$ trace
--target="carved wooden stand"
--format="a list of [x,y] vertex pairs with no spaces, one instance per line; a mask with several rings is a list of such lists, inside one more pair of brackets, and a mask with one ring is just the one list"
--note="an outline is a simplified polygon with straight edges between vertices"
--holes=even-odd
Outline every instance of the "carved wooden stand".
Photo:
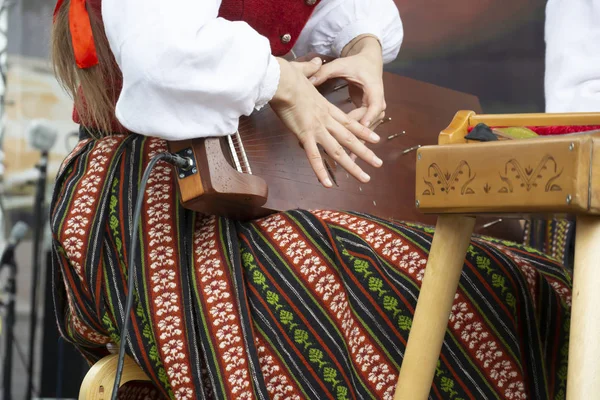
[[473,220],[467,217],[481,214],[502,216],[533,215],[568,215],[577,217],[577,232],[567,394],[568,400],[585,400],[598,398],[600,391],[600,309],[600,264],[600,249],[600,134],[568,135],[534,139],[470,144],[464,138],[469,127],[481,122],[494,126],[600,125],[600,114],[557,114],[477,115],[473,112],[463,111],[458,113],[449,128],[440,134],[439,145],[421,148],[417,156],[416,205],[425,213],[441,214],[434,237],[394,399],[420,400],[428,397],[467,247],[472,232]]

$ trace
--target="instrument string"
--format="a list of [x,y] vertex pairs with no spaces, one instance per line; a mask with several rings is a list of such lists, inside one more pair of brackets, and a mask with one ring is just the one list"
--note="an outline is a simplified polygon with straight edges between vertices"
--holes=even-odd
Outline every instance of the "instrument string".
[[[272,159],[268,157],[264,157],[248,156],[249,163],[254,166],[254,175],[269,177],[299,183],[305,184],[319,188],[323,188],[321,183],[317,179],[310,165],[296,165],[294,171],[289,171],[273,168],[279,166],[284,167],[289,165],[289,163],[274,163]],[[385,190],[389,184],[378,184],[371,182],[364,184],[349,175],[347,171],[340,167],[339,170],[333,173],[338,185],[326,190],[335,191],[341,191],[347,193],[352,193],[356,195],[368,197],[372,196],[382,188]],[[242,164],[243,173],[249,173],[248,168]],[[298,178],[309,178],[309,180],[315,179],[315,182],[309,182],[304,179],[296,179]]]
[[[297,175],[298,176],[310,177],[315,176],[312,168],[307,162],[297,163],[294,164],[294,171],[282,169],[277,169],[277,167],[285,168],[286,167],[290,167],[289,159],[279,161],[268,155],[262,154],[265,152],[256,152],[252,151],[247,154],[248,161],[254,168],[254,173],[258,175],[262,175],[269,172],[288,174],[291,176]],[[340,169],[333,172],[334,177],[338,179],[344,175],[340,174],[348,174],[347,171],[337,164],[335,165]],[[379,185],[369,184],[371,187],[375,187]],[[356,183],[360,185],[360,182],[356,181]],[[270,175],[274,177],[276,175]]]
[[[297,145],[298,155],[304,155],[300,145],[293,142],[294,136],[291,132],[281,133],[280,129],[270,131],[266,130],[258,131],[245,129],[256,125],[251,120],[240,121],[238,131],[239,136],[233,136],[233,144],[234,150],[239,159],[246,159],[253,168],[253,173],[257,175],[306,184],[321,188],[321,184],[316,177],[308,161],[303,165],[294,165],[294,172],[284,169],[289,166],[289,157],[281,162],[277,162],[272,155],[273,150],[268,147],[287,144],[290,148]],[[338,165],[339,170],[330,172],[343,187],[335,186],[326,190],[349,192],[348,184],[354,186],[356,195],[365,196],[371,196],[381,188],[387,187],[389,184],[376,184],[372,182],[363,184],[350,175]],[[247,173],[250,167],[242,163],[242,172]],[[315,182],[306,182],[306,178],[314,178]]]
[[261,136],[266,137],[270,136],[274,134],[280,134],[285,133],[290,135],[294,135],[281,125],[269,126],[261,126],[259,130],[254,124],[240,124],[238,127],[238,132],[243,139],[253,136]]
[[292,137],[293,137],[291,133],[287,133],[283,134],[282,133],[278,131],[274,131],[273,134],[269,135],[265,135],[263,131],[260,135],[256,133],[246,135],[242,135],[242,133],[240,136],[244,142],[256,138],[260,140],[268,140],[273,137],[279,137],[279,136],[283,137],[287,136],[291,138]]
[[[281,141],[276,141],[272,142],[266,141],[265,143],[261,144],[251,144],[247,146],[244,144],[243,146],[235,143],[235,147],[239,149],[249,149],[253,150],[260,149],[264,149],[269,146],[284,144],[287,143],[283,140],[279,140]],[[300,148],[301,150],[301,148],[298,144],[298,148]]]
[[[292,177],[285,177],[272,174],[266,174],[261,172],[259,176],[273,177],[271,178],[279,179],[301,184],[305,184],[317,188],[322,188],[329,191],[334,192],[340,192],[348,194],[355,195],[368,198],[373,196],[376,194],[371,191],[361,191],[358,188],[359,182],[355,181],[357,185],[354,192],[352,187],[342,186],[334,186],[330,188],[325,189],[322,185],[313,174],[315,181],[314,183],[295,179]],[[369,185],[373,188],[382,188],[387,185],[373,185],[370,183],[362,187]]]
[[[310,174],[294,173],[292,174],[288,172],[283,170],[265,169],[261,168],[257,170],[260,171],[260,175],[264,175],[265,172],[278,173],[280,173],[286,175],[290,175],[291,177],[296,176],[311,177],[315,177],[316,179],[316,175],[314,173]],[[270,175],[273,176],[275,175]]]
[[282,164],[274,164],[267,162],[262,161],[260,162],[252,162],[252,165],[256,172],[261,171],[279,171],[282,173],[293,175],[297,175],[310,176],[315,175],[311,167],[307,166],[298,165],[293,167],[294,170],[286,169],[286,165]]
[[[283,168],[292,166],[295,169],[300,168],[307,169],[311,170],[312,169],[310,165],[302,163],[303,164],[295,164],[297,163],[292,164],[288,162],[278,162],[272,159],[260,158],[255,158],[251,159],[252,163],[253,163],[276,167],[278,166]],[[263,168],[260,165],[259,168]],[[288,171],[293,172],[288,169]]]
[[290,137],[291,134],[283,134],[279,135],[272,136],[265,138],[261,137],[253,139],[247,139],[245,136],[243,139],[243,144],[246,145],[246,143],[250,142],[263,141],[270,141],[275,138],[288,137]]
[[[362,196],[372,196],[381,189],[386,190],[390,185],[385,183],[381,184],[371,182],[364,184],[360,182],[351,176],[349,178],[345,177],[345,170],[335,175],[338,184],[326,190],[340,190],[347,193],[351,193]],[[318,181],[314,172],[308,174],[292,173],[283,172],[286,176],[275,175],[281,171],[269,169],[263,169],[259,167],[256,169],[255,174],[259,176],[266,176],[315,186],[319,188],[323,188],[322,184]],[[315,182],[308,182],[303,179],[295,179],[295,177],[315,178]]]

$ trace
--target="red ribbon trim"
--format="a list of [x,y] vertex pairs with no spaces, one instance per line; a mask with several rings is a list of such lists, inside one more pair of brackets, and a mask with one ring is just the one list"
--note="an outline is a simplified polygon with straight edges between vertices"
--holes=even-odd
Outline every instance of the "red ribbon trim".
[[[83,69],[98,65],[98,59],[90,20],[86,5],[86,0],[71,0],[69,11],[69,23],[75,57],[77,66]],[[58,0],[57,4],[54,11],[54,22],[56,19],[56,15],[65,0]]]
[[58,0],[54,10],[53,17],[53,22],[56,22],[56,18],[59,11],[64,1],[65,0]]

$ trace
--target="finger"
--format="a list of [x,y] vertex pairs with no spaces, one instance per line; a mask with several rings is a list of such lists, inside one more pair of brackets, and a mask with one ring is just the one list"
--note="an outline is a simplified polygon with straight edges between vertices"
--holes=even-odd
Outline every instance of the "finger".
[[308,78],[312,77],[320,69],[322,65],[322,61],[320,57],[316,57],[311,60],[306,62],[292,62],[295,68],[299,69],[304,76]]
[[[356,161],[357,157],[357,155],[353,153],[350,153],[350,157],[352,161]],[[361,140],[360,139],[361,143],[363,143],[364,145],[365,142]]]
[[385,104],[384,97],[383,88],[378,86],[375,87],[371,86],[366,86],[365,89],[365,96],[367,101],[368,107],[367,111],[363,117],[360,122],[365,126],[371,126],[372,122],[385,110]]
[[318,179],[322,184],[324,186],[328,188],[332,187],[333,185],[326,169],[320,152],[316,143],[312,140],[303,143],[304,148],[308,159],[310,164]]
[[311,83],[317,86],[334,77],[343,77],[347,76],[348,72],[348,64],[343,62],[345,60],[337,59],[321,67],[310,79]]
[[[329,131],[337,141],[341,145],[351,151],[352,153],[371,165],[375,167],[380,167],[383,163],[381,159],[375,155],[375,153],[365,145],[363,141],[359,139],[353,134],[335,121],[332,120],[328,127]],[[353,162],[352,157],[351,156],[350,158]]]
[[[365,107],[360,107],[355,109],[348,113],[348,117],[356,121],[358,121],[363,117],[367,110],[367,108]],[[354,153],[350,153],[350,157],[352,161],[356,161],[357,157]],[[364,142],[361,138],[361,142],[363,142],[364,144]]]
[[357,107],[361,107],[366,106],[363,101],[364,99],[363,88],[355,84],[350,83],[348,87],[348,91],[353,104]]
[[385,114],[386,116],[385,112],[382,112],[375,121],[373,121],[369,127],[371,130],[375,130],[380,125],[384,122]]
[[364,117],[365,113],[366,115],[367,107],[362,106],[364,107],[359,107],[351,111],[347,114],[348,117],[355,121],[359,121]]
[[[366,111],[367,107],[361,107],[349,112],[348,116],[355,120],[360,120]],[[373,130],[380,125],[385,117],[385,112],[383,112],[377,117],[379,118],[368,127]],[[355,153],[350,153],[350,157],[352,161],[356,161],[357,157]],[[363,144],[366,142],[361,139],[360,140]]]
[[366,183],[370,181],[370,176],[367,174],[353,161],[340,144],[331,134],[326,133],[318,137],[319,142],[330,157],[334,159],[338,164],[354,177],[361,182]]
[[349,117],[349,116],[338,108],[330,104],[330,115],[338,122],[353,134],[357,137],[367,142],[372,143],[378,143],[380,140],[380,136],[367,127]]

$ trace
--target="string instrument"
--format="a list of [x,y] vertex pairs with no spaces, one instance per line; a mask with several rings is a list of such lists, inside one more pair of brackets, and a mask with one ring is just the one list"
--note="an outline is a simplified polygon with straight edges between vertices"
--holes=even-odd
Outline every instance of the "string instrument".
[[[385,72],[383,76],[387,107],[385,119],[375,123],[374,129],[381,137],[381,142],[369,146],[384,162],[381,168],[372,167],[358,159],[358,163],[372,179],[366,184],[359,182],[324,153],[324,163],[335,186],[325,189],[317,179],[296,136],[290,132],[268,106],[240,120],[238,133],[225,137],[212,137],[169,142],[170,150],[192,159],[193,164],[186,170],[176,170],[179,194],[184,207],[206,214],[225,216],[241,220],[255,219],[276,212],[299,208],[355,211],[369,214],[391,221],[398,220],[434,224],[435,217],[423,215],[415,206],[415,172],[416,150],[421,146],[436,144],[440,131],[445,128],[458,109],[480,110],[479,100],[473,96]],[[347,113],[354,108],[349,96],[348,87],[345,81],[333,80],[322,85],[319,90],[330,102]],[[522,241],[522,230],[518,221],[507,221],[483,232],[512,240]],[[484,220],[482,224],[488,223],[492,220]]]

